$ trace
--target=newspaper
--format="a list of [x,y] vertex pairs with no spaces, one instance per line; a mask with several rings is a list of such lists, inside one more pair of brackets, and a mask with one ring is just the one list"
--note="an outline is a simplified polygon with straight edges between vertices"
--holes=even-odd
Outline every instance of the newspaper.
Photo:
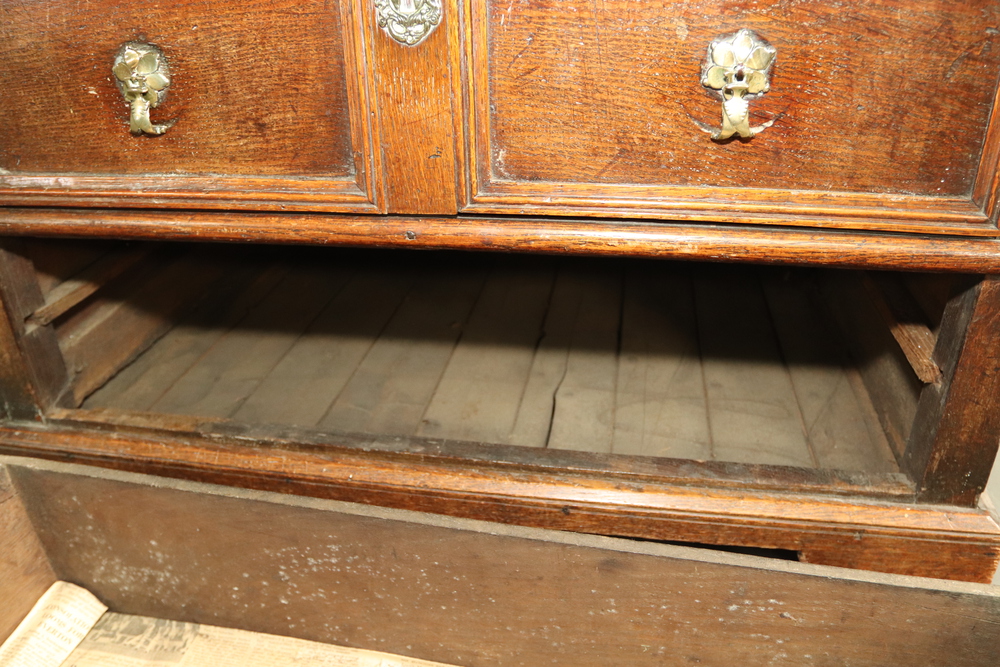
[[[372,651],[337,646],[304,640],[226,628],[109,612],[87,590],[61,582],[48,591],[0,650],[0,667],[455,667],[450,665]],[[48,598],[56,586],[66,601],[55,604]]]
[[86,589],[67,582],[55,582],[43,595],[14,631],[0,647],[0,667],[58,667],[70,655],[106,611],[106,607]]

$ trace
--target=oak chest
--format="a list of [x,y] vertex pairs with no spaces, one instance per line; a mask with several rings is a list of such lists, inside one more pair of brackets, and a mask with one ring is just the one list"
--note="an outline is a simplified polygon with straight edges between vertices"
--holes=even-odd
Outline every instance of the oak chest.
[[1000,526],[978,501],[1000,442],[997,207],[1000,8],[993,2],[633,2],[408,0],[224,3],[213,0],[136,5],[57,0],[0,5],[0,292],[4,452],[306,495],[567,530],[738,548],[766,548],[810,562],[987,582],[1000,559]]

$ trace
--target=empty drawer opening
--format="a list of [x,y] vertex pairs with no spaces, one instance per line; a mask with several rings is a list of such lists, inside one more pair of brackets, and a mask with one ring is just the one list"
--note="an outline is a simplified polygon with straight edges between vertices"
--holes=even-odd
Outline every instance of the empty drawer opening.
[[[330,249],[28,241],[22,252],[34,265],[42,304],[25,317],[26,328],[51,328],[68,370],[61,405],[98,414],[141,415],[147,424],[180,417],[245,424],[274,424],[318,431],[452,440],[556,450],[883,473],[894,472],[921,383],[892,334],[890,307],[873,298],[872,278],[851,272],[647,261]],[[923,329],[933,338],[934,312]]]

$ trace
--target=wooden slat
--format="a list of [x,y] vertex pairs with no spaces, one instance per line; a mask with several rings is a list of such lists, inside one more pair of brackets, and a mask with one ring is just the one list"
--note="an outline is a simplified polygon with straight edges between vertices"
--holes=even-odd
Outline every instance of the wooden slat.
[[90,265],[79,274],[52,288],[46,295],[44,305],[34,311],[27,320],[28,326],[43,326],[50,323],[95,293],[103,286],[129,269],[149,254],[150,248],[135,248],[111,252]]
[[815,467],[817,463],[807,443],[803,421],[788,371],[783,363],[761,289],[754,273],[736,270],[703,271],[695,277],[695,294],[714,458],[718,460],[766,463]]
[[[901,473],[871,473],[667,458],[626,456],[407,436],[386,438],[376,434],[347,433],[269,424],[241,424],[230,420],[104,409],[96,410],[54,408],[48,415],[52,441],[67,441],[65,430],[72,429],[88,434],[113,433],[130,439],[137,434],[159,438],[176,433],[222,441],[245,447],[247,442],[262,443],[276,452],[275,458],[261,458],[279,463],[283,456],[307,456],[309,452],[332,456],[345,452],[392,455],[417,455],[425,462],[431,459],[453,463],[460,460],[475,470],[535,471],[550,474],[602,475],[602,479],[659,484],[696,484],[705,488],[817,494],[896,503],[912,502],[914,492],[911,481]],[[25,431],[19,428],[0,429],[0,443],[48,442],[45,435]],[[62,450],[39,445],[40,456]],[[88,440],[82,435],[77,442]]]
[[413,287],[378,340],[371,348],[344,389],[319,424],[332,429],[396,435],[410,435],[416,431],[485,280],[485,270],[475,267],[459,268],[454,266],[439,270],[429,268],[415,278]]
[[23,240],[23,252],[35,268],[40,289],[44,297],[60,284],[78,274],[117,246],[118,242],[103,240],[86,241],[63,239],[43,239],[27,238]]
[[44,302],[36,273],[20,241],[7,239],[0,242],[0,318],[5,318],[0,326],[0,396],[3,400],[3,412],[8,418],[28,419],[35,418],[62,397],[67,385],[67,369],[55,332],[51,326],[35,327],[28,331],[23,321]]
[[416,435],[500,443],[507,443],[514,428],[553,287],[554,272],[550,266],[534,264],[506,267],[491,274],[417,430]]
[[919,379],[926,384],[941,381],[941,370],[932,357],[936,337],[927,322],[920,306],[899,279],[890,274],[877,274],[865,273],[863,280],[872,302]]
[[615,426],[612,451],[616,453],[674,457],[701,460],[711,459],[712,451],[691,281],[685,270],[658,264],[629,270],[626,275],[616,393]]
[[234,420],[250,423],[275,423],[313,427],[321,420],[353,374],[409,290],[410,282],[406,271],[362,269],[347,283],[234,414]]
[[551,448],[593,452],[611,452],[615,422],[615,401],[623,277],[620,266],[595,264],[587,271],[575,271],[566,278],[579,284],[580,298],[573,320],[564,373],[555,390],[552,423],[547,445]]
[[307,265],[293,269],[239,324],[213,343],[191,368],[152,406],[153,410],[174,414],[227,417],[237,409],[288,351],[301,334],[350,278],[353,268],[342,269]]
[[72,373],[71,400],[79,406],[85,398],[170,329],[173,318],[188,305],[191,299],[204,292],[221,274],[221,267],[195,254],[187,254],[171,262],[167,253],[162,262],[148,261],[144,268],[147,273],[128,283],[118,286],[71,316],[58,330],[60,346]]
[[774,274],[768,274],[762,283],[784,358],[807,431],[807,438],[821,468],[879,472],[897,471],[895,459],[877,420],[869,421],[868,414],[874,415],[860,379],[853,381],[850,375],[856,372],[846,367],[846,354],[828,317],[820,310],[821,298],[811,282],[800,282],[810,277],[800,275],[784,279]]
[[21,494],[59,573],[88,587],[117,610],[371,648],[460,665],[656,665],[686,663],[721,665],[817,665],[979,667],[992,664],[1000,638],[1000,593],[988,587],[861,573],[671,546],[504,526],[347,504],[241,491],[49,464],[25,463],[11,467]]
[[247,315],[248,311],[263,299],[288,272],[281,264],[269,266],[262,271],[256,266],[228,266],[225,276],[204,299],[195,305],[193,309],[150,349],[87,398],[83,406],[94,409],[114,406],[124,410],[149,410],[173,385],[194,364],[210,349],[215,342]]
[[584,295],[584,286],[574,275],[567,262],[561,262],[558,267],[540,338],[536,347],[518,410],[516,419],[508,440],[509,444],[534,447],[545,447],[548,442],[553,420],[556,393],[566,372],[566,366],[577,314]]

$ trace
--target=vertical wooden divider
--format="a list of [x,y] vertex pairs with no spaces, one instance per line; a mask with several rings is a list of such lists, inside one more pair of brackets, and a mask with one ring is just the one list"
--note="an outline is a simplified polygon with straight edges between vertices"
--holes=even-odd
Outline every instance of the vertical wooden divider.
[[0,403],[0,418],[17,419],[38,419],[43,409],[53,405],[67,384],[67,369],[52,326],[48,325],[26,329],[25,319],[45,303],[31,261],[17,252],[20,242],[5,239],[0,245]]
[[445,0],[440,23],[424,41],[412,47],[396,41],[377,25],[374,2],[364,2],[362,29],[366,31],[363,40],[370,45],[369,78],[381,130],[381,145],[377,147],[381,154],[387,214],[451,215],[457,213],[458,161],[455,119],[460,109],[458,27],[460,23],[459,9],[455,0]]
[[941,381],[926,385],[921,394],[903,465],[916,482],[919,502],[973,505],[986,485],[1000,438],[1000,276],[986,276],[977,284],[952,298],[946,309],[933,358],[945,375]]

